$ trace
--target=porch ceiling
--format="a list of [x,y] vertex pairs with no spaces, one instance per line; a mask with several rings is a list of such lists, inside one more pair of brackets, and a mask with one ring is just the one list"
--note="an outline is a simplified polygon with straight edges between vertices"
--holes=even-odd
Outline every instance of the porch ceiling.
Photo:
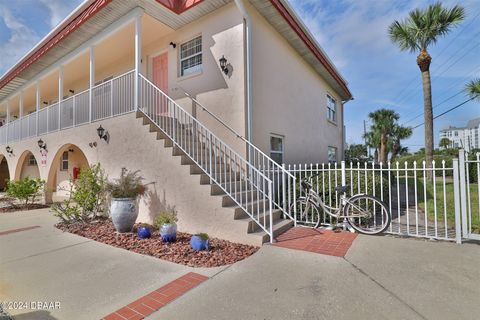
[[[0,89],[0,102],[54,63],[74,50],[135,8],[140,7],[144,9],[145,13],[155,18],[167,26],[175,30],[197,19],[232,1],[233,0],[220,0],[202,1],[183,13],[177,14],[166,7],[160,4],[155,0],[116,0],[110,2],[104,7],[56,44],[51,47],[48,51],[15,76],[2,87]],[[28,56],[23,59],[3,76],[1,80],[5,79],[9,73],[13,71],[31,56]],[[37,51],[32,51],[32,56]]]

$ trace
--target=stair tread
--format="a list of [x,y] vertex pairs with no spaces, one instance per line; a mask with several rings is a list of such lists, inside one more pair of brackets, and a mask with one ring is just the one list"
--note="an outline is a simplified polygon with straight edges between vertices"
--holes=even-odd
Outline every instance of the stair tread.
[[[286,228],[289,226],[293,226],[293,221],[289,219],[281,219],[273,223],[273,230],[275,237],[279,235],[275,235],[275,232],[284,229],[282,228]],[[248,234],[255,237],[263,237],[267,235],[267,234],[263,229],[259,229],[261,230]],[[282,233],[284,232],[283,230]]]

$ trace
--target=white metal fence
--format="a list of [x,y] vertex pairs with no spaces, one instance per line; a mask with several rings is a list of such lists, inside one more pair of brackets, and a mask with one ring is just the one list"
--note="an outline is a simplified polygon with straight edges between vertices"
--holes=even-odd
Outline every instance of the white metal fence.
[[[342,185],[342,180],[349,186],[347,196],[362,193],[370,194],[379,198],[389,207],[392,217],[392,221],[387,232],[398,235],[447,240],[461,242],[462,232],[464,238],[474,238],[478,237],[480,203],[478,201],[480,194],[478,187],[478,170],[480,166],[479,153],[473,160],[462,160],[462,150],[459,157],[448,163],[444,161],[437,163],[433,162],[430,168],[424,163],[390,163],[386,165],[369,163],[347,163],[311,164],[289,165],[288,170],[297,177],[297,192],[298,196],[304,196],[304,190],[301,190],[300,181],[304,178],[315,175],[312,182],[315,191],[320,194],[327,205],[338,207],[342,197],[335,191],[335,187]],[[324,223],[334,223],[329,215],[322,217]],[[299,221],[299,224],[312,225],[312,221]],[[476,167],[476,172],[471,170],[472,165]]]
[[92,103],[90,108],[90,90],[86,90],[52,105],[46,107],[0,127],[0,144],[6,144],[65,129],[123,114],[134,111],[134,71],[130,71],[96,86],[92,90]]

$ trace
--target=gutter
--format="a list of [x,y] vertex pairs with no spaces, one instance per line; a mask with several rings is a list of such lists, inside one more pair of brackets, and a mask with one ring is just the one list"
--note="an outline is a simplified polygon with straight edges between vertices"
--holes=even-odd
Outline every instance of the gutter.
[[244,6],[243,0],[234,0],[237,7],[243,16],[244,21],[246,28],[246,62],[245,60],[246,68],[246,84],[247,116],[247,129],[246,136],[248,141],[251,142],[252,136],[252,106],[253,102],[252,95],[253,82],[252,71],[252,45],[251,32],[252,28],[251,19],[247,11]]

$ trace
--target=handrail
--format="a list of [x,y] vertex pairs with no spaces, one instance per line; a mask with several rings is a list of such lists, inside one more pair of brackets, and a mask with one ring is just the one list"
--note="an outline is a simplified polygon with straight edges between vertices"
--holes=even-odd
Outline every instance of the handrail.
[[[196,99],[192,97],[189,93],[184,90],[183,88],[179,87],[183,92],[185,96],[186,96],[191,99],[194,103],[200,106],[203,111],[204,111],[216,120],[221,124],[228,130],[234,134],[238,138],[244,141],[248,146],[252,148],[257,152],[261,154],[261,155],[270,159],[265,153],[243,136],[237,132],[222,120],[215,114],[208,109],[203,105]],[[282,166],[271,159],[273,165],[276,166],[283,171],[288,175],[293,178],[295,178],[289,171],[284,169]]]

